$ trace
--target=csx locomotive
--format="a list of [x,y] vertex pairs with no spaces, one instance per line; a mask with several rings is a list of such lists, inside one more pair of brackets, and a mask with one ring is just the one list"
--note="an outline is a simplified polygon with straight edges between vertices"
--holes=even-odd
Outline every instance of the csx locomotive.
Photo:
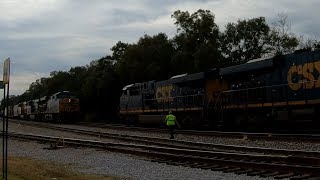
[[124,87],[122,95],[120,98],[120,117],[127,122],[131,122],[143,124],[163,124],[164,117],[169,111],[173,112],[184,127],[210,127],[211,129],[246,130],[265,129],[269,130],[275,128],[296,129],[310,127],[319,127],[320,97],[320,51],[307,51],[250,60],[246,63],[229,67],[217,69],[211,69],[205,72],[201,72],[193,74],[184,74],[175,76],[163,81],[151,81],[131,84]]
[[[18,104],[13,106],[9,106],[8,112],[8,116],[11,117],[30,120],[48,121],[59,122],[64,122],[75,121],[79,118],[80,112],[79,104],[79,100],[74,93],[67,91],[62,91],[64,92],[59,92],[48,97],[47,96],[37,99],[24,102]],[[7,111],[5,109],[5,114]]]

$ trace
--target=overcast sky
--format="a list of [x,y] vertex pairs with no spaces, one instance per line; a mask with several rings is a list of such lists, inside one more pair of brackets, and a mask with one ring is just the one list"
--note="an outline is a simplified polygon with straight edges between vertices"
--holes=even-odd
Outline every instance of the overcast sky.
[[234,22],[238,19],[265,16],[269,24],[275,20],[278,13],[285,13],[292,26],[292,30],[295,34],[320,39],[320,31],[319,14],[320,0],[314,0],[228,0],[123,0],[0,0],[0,60],[11,57],[11,71],[10,94],[18,95],[27,90],[30,83],[41,77],[48,77],[51,71],[58,70],[68,71],[71,67],[87,65],[91,61],[111,53],[110,49],[116,42],[121,41],[130,43],[135,42],[144,34],[153,35],[163,31],[171,38],[177,32],[170,15],[176,10],[194,12],[200,9],[206,9],[214,13],[217,23],[222,30],[227,22]]

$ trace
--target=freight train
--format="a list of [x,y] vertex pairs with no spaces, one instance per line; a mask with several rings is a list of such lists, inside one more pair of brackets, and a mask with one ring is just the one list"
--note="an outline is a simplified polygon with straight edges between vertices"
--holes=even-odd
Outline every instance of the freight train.
[[27,101],[28,102],[22,102],[18,104],[13,106],[9,106],[8,110],[5,108],[5,116],[8,111],[8,116],[14,118],[30,120],[46,121],[57,122],[64,122],[66,123],[76,121],[78,120],[80,113],[79,100],[74,93],[68,91],[59,92],[54,94],[50,96],[45,96],[41,98]]
[[176,116],[181,125],[186,128],[205,127],[212,129],[233,130],[244,130],[253,131],[258,130],[289,129],[296,130],[311,127],[320,127],[319,119],[320,107],[320,51],[316,50],[314,51],[300,52],[284,55],[279,55],[257,59],[250,60],[246,63],[229,67],[212,69],[202,72],[191,74],[181,74],[162,81],[151,81],[131,84],[124,87],[123,92],[120,98],[120,116],[123,121],[132,123],[156,125],[163,124],[164,116],[171,110]]

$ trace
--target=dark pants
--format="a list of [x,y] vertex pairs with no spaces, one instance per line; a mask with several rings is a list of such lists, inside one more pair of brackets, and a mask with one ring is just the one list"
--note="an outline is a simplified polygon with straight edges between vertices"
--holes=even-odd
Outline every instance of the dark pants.
[[168,126],[168,127],[170,131],[170,139],[174,139],[174,126]]

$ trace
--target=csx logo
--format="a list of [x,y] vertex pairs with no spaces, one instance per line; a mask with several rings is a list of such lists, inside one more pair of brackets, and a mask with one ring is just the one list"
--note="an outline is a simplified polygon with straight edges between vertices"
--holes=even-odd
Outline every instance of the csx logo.
[[[289,86],[292,90],[298,90],[303,87],[305,89],[320,88],[320,60],[316,62],[306,63],[302,65],[293,65],[289,70],[287,75],[287,79]],[[315,74],[319,75],[317,76],[319,77],[315,77]]]
[[173,86],[171,85],[167,85],[169,86],[158,87],[156,91],[156,98],[158,102],[170,102],[172,101],[171,94],[172,89],[173,91]]

